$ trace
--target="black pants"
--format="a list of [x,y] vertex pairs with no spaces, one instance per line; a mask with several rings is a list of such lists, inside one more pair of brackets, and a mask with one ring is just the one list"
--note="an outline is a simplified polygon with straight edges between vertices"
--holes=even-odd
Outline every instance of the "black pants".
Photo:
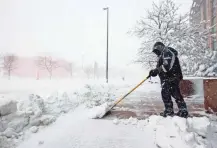
[[173,111],[173,103],[171,97],[173,97],[174,98],[177,105],[180,111],[182,110],[186,110],[187,112],[187,107],[182,95],[181,94],[179,86],[180,81],[178,80],[174,80],[172,81],[166,81],[162,82],[162,89],[161,93],[163,102],[164,102],[165,110],[168,111]]

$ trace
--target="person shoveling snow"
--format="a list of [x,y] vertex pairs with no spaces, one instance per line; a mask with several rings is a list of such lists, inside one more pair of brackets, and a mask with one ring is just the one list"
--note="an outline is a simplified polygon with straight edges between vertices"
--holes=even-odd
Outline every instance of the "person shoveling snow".
[[158,60],[156,68],[150,71],[149,75],[153,77],[154,77],[158,75],[160,78],[161,83],[162,87],[162,91],[161,91],[163,102],[164,102],[165,110],[164,112],[160,113],[160,115],[164,117],[169,116],[173,116],[174,114],[173,107],[173,103],[171,97],[175,98],[175,100],[179,109],[179,111],[175,114],[178,116],[186,118],[188,115],[187,107],[182,95],[181,94],[179,86],[180,81],[183,79],[182,71],[180,65],[178,57],[178,52],[174,49],[170,47],[165,46],[162,42],[156,42],[153,48],[153,52],[158,56]]
[[[161,93],[162,95],[162,99],[165,107],[164,111],[159,114],[164,117],[176,115],[180,117],[188,118],[188,113],[187,106],[180,91],[179,84],[180,82],[183,78],[182,72],[179,61],[178,56],[178,52],[174,49],[170,47],[165,46],[162,42],[156,42],[153,47],[153,52],[158,56],[158,60],[156,68],[151,70],[148,77],[147,77],[140,83],[124,96],[117,101],[114,105],[110,107],[108,104],[104,104],[96,109],[100,112],[94,115],[97,115],[93,117],[101,118],[107,114],[107,112],[108,112],[122,100],[126,97],[137,88],[150,77],[155,77],[159,75],[161,83],[162,89]],[[179,109],[179,110],[175,115],[173,108],[173,103],[171,97],[175,98],[175,100]]]

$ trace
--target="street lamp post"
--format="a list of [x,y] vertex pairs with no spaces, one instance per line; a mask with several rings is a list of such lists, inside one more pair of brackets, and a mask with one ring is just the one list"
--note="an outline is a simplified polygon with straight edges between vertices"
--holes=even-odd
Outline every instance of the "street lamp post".
[[107,44],[106,49],[107,47],[106,58],[106,83],[108,83],[108,51],[109,43],[108,45],[109,41],[108,43],[109,33],[109,7],[104,8],[102,9],[107,11]]

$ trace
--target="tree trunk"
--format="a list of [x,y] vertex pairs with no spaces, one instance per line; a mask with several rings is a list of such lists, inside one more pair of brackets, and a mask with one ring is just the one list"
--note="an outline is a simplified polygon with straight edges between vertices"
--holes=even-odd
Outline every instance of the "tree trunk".
[[49,75],[50,81],[52,77],[52,72],[50,70]]
[[8,71],[8,80],[10,80],[11,73],[12,72]]

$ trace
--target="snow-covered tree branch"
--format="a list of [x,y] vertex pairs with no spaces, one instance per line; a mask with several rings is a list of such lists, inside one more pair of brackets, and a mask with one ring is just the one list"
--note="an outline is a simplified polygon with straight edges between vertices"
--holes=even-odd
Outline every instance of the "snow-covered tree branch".
[[137,23],[135,27],[131,32],[132,33],[142,40],[141,48],[139,49],[137,62],[141,63],[147,68],[153,68],[155,63],[156,59],[155,55],[151,53],[153,44],[157,41],[162,41],[165,45],[170,46],[178,50],[181,63],[184,74],[189,75],[193,75],[197,74],[196,72],[201,64],[205,64],[206,65],[212,61],[211,58],[214,54],[208,47],[208,34],[212,28],[212,26],[204,30],[202,21],[201,24],[193,24],[189,23],[189,14],[180,15],[178,14],[179,6],[178,8],[172,0],[161,0],[158,4],[153,2],[152,9],[147,11],[147,16],[140,19]]

